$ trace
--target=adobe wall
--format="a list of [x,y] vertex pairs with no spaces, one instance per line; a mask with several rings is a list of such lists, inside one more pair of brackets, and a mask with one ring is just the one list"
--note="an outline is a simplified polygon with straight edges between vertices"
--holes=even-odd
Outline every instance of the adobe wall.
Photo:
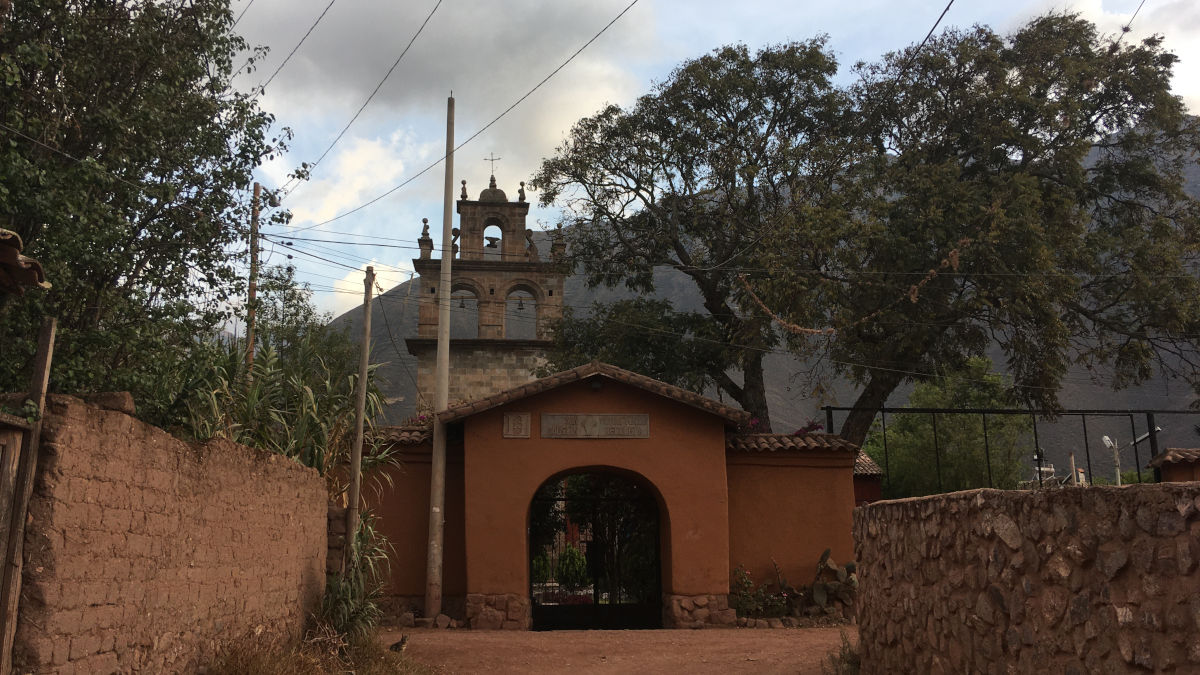
[[1200,663],[1200,483],[1057,489],[1038,492],[983,490],[877,503],[855,510],[854,530],[859,566],[859,641],[864,673],[1038,672],[1057,673],[1130,672],[1197,672]]
[[262,631],[282,639],[298,639],[309,613],[318,608],[325,583],[327,491],[321,476],[289,459],[220,440],[193,447],[123,413],[92,407],[71,396],[52,396],[45,421],[41,458],[26,536],[22,596],[14,657],[16,672],[195,672],[225,643]]
[[[477,414],[464,420],[466,520],[467,608],[469,620],[474,613],[498,618],[484,609],[502,597],[507,607],[505,621],[516,627],[528,627],[529,566],[527,528],[531,501],[536,490],[549,478],[574,470],[592,467],[613,468],[633,472],[652,485],[660,498],[663,578],[662,583],[667,609],[684,597],[712,596],[724,600],[728,593],[730,569],[728,551],[729,529],[723,419],[619,382],[605,381],[600,391],[580,381]],[[540,438],[540,416],[545,413],[649,414],[649,438]],[[530,412],[530,438],[503,438],[502,429],[505,412]],[[516,596],[525,606],[515,610],[508,599]]]
[[808,450],[797,452],[730,452],[727,456],[728,467],[730,537],[729,568],[744,567],[757,584],[776,580],[772,560],[778,563],[786,579],[795,586],[810,583],[816,571],[816,565],[823,551],[830,547],[832,559],[842,564],[853,558],[852,517],[855,503],[853,476],[854,454],[846,452],[820,452]]

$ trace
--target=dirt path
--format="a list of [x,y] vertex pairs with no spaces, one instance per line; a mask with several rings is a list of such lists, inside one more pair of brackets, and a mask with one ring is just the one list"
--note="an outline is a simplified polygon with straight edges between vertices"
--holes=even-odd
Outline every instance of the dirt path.
[[747,629],[529,632],[413,629],[383,631],[381,638],[387,646],[397,641],[402,633],[409,635],[407,654],[416,662],[432,666],[446,673],[708,673],[789,673],[818,674],[828,653],[840,647],[843,630],[854,643],[858,636],[854,626],[827,628],[756,630]]

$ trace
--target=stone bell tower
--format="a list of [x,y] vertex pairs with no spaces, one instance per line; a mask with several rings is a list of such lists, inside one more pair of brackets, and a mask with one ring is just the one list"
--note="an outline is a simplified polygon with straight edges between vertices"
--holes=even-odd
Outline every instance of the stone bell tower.
[[[453,230],[451,300],[450,382],[449,397],[451,403],[476,399],[534,380],[533,370],[544,363],[552,324],[562,316],[562,297],[565,272],[561,259],[565,249],[561,229],[551,233],[550,255],[544,260],[533,240],[533,232],[525,226],[529,209],[522,181],[517,201],[509,201],[493,175],[477,200],[469,200],[465,180],[456,208],[461,223]],[[420,257],[412,262],[419,276],[418,337],[406,340],[408,351],[418,359],[417,389],[423,402],[434,401],[438,312],[436,303],[441,259],[433,258],[434,245],[426,224],[419,241]],[[474,319],[474,337],[455,337],[454,330]]]

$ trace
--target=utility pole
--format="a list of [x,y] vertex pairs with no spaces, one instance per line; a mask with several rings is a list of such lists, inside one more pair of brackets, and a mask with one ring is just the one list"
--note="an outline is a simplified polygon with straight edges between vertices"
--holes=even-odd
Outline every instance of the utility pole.
[[448,407],[451,278],[452,236],[454,121],[454,99],[452,93],[447,102],[447,124],[442,245],[439,282],[436,297],[438,305],[438,326],[435,377],[436,382],[431,475],[428,554],[426,579],[425,616],[433,619],[442,611],[444,518],[446,452],[446,424],[436,415]]
[[258,269],[258,226],[261,185],[256,181],[253,187],[253,196],[249,237],[250,259],[248,290],[247,326],[246,370],[248,378],[253,365],[254,355],[257,279]]
[[342,572],[344,573],[354,559],[356,544],[356,533],[358,524],[361,481],[361,466],[366,395],[370,353],[372,292],[375,280],[373,266],[367,266],[364,280],[363,335],[360,353],[359,373],[356,390],[355,419],[355,434],[351,454],[350,481],[346,519],[346,543],[343,550]]

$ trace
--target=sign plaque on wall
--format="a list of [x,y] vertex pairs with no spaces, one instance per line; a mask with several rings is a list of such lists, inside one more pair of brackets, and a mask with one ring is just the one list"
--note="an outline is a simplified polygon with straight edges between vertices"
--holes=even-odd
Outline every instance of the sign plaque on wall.
[[549,438],[649,438],[649,414],[556,414],[542,413],[541,417],[541,437]]
[[503,438],[530,438],[531,418],[531,414],[527,412],[519,412],[517,413],[505,413],[503,416]]

